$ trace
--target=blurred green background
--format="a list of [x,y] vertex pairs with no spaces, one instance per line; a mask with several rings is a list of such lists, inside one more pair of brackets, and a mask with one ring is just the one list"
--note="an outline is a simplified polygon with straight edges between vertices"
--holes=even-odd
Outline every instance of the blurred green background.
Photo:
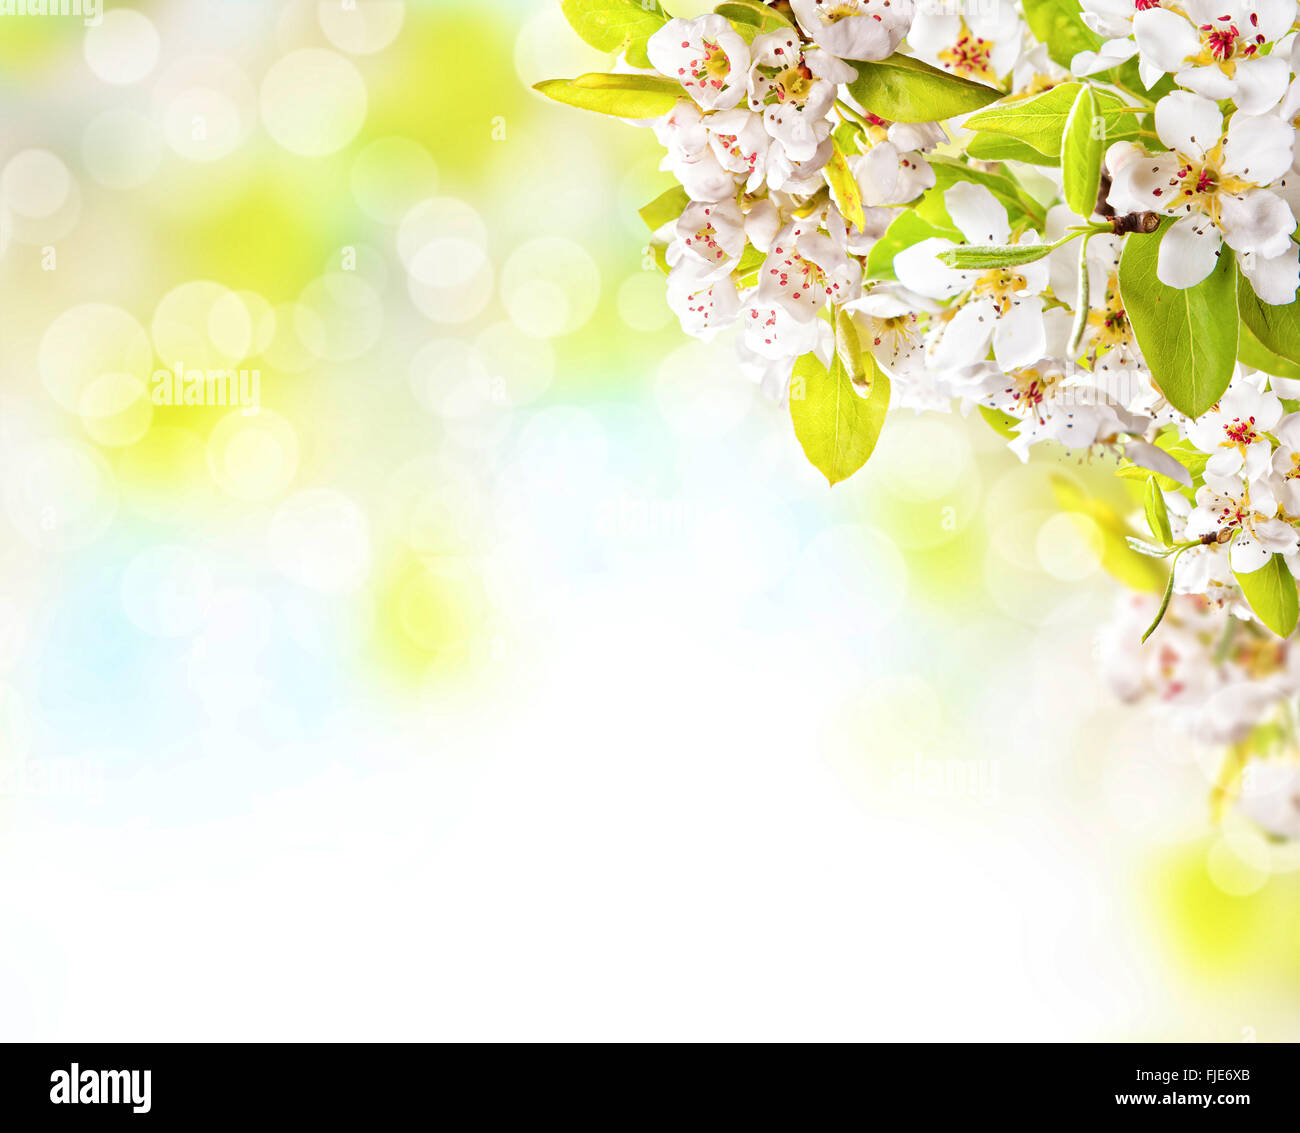
[[[1116,600],[1096,527],[1060,514],[1048,478],[1064,474],[1126,509],[1124,488],[1104,462],[1063,455],[1020,465],[982,420],[895,412],[869,467],[833,492],[803,460],[787,418],[739,375],[729,345],[684,339],[667,308],[636,209],[670,184],[652,134],[546,103],[530,84],[609,66],[569,30],[554,0],[141,3],[88,28],[72,18],[5,18],[0,34],[5,139],[0,151],[0,429],[5,529],[0,551],[0,868],[4,1038],[727,1037],[1296,1040],[1296,874],[1254,870],[1207,817],[1215,751],[1197,749],[1111,701],[1096,670],[1094,636]],[[258,372],[259,409],[152,404],[153,373],[174,365]]]

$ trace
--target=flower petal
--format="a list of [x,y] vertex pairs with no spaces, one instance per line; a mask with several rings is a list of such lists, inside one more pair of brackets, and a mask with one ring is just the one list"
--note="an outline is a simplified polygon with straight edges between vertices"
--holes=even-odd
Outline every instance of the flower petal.
[[1278,104],[1285,94],[1290,80],[1290,70],[1285,60],[1277,56],[1264,56],[1238,63],[1235,78],[1235,90],[1232,96],[1238,112],[1252,115],[1264,113]]
[[1180,219],[1164,234],[1158,251],[1157,274],[1160,281],[1170,287],[1187,288],[1198,284],[1214,270],[1221,248],[1221,236],[1208,217],[1201,214],[1191,214]]
[[[1208,99],[1183,91],[1176,91],[1162,98],[1157,104],[1155,111],[1156,132],[1161,140],[1172,149],[1185,155],[1199,159],[1219,142],[1222,132],[1222,115],[1216,105]],[[1138,16],[1152,15],[1164,10],[1153,9]]]
[[1291,209],[1281,198],[1264,189],[1255,189],[1239,196],[1225,196],[1220,198],[1220,224],[1225,242],[1235,250],[1256,252],[1267,259],[1281,255],[1291,243],[1290,236],[1296,225]]
[[1185,69],[1186,60],[1198,54],[1201,48],[1200,37],[1195,27],[1181,14],[1160,8],[1153,8],[1135,13],[1133,24],[1134,35],[1145,62],[1160,68],[1163,72],[1172,73]]
[[1209,475],[1219,477],[1228,477],[1236,475],[1241,471],[1244,462],[1241,452],[1235,448],[1217,448],[1206,462],[1206,471]]
[[992,300],[980,299],[964,304],[943,329],[931,352],[931,365],[939,370],[956,369],[982,360],[987,353],[990,338],[997,320]]
[[971,244],[1003,244],[1008,241],[1010,230],[1006,210],[985,186],[963,181],[954,185],[944,193],[944,201],[950,218]]
[[1231,120],[1223,148],[1223,170],[1237,175],[1258,185],[1267,185],[1290,169],[1293,157],[1294,129],[1277,118],[1237,113]]
[[975,273],[955,270],[937,260],[937,255],[954,247],[951,241],[939,238],[927,238],[895,255],[893,265],[896,278],[907,288],[929,298],[943,299],[952,297],[971,286]]
[[1112,182],[1107,201],[1119,213],[1149,211],[1170,211],[1179,204],[1174,188],[1180,163],[1179,158],[1171,152],[1148,155],[1138,147],[1126,142],[1120,142],[1111,147],[1107,154],[1107,168],[1112,172]]
[[1238,258],[1243,273],[1249,280],[1257,296],[1262,302],[1272,305],[1288,305],[1295,299],[1297,290],[1300,285],[1300,250],[1294,243],[1279,256],[1269,260],[1254,253],[1248,253]]
[[1033,297],[1015,301],[997,321],[993,336],[993,348],[998,364],[1005,370],[1027,366],[1042,358],[1046,349],[1046,332],[1042,315],[1042,297]]
[[1267,550],[1243,529],[1231,543],[1230,562],[1233,571],[1237,573],[1252,573],[1265,567],[1271,558],[1272,552]]

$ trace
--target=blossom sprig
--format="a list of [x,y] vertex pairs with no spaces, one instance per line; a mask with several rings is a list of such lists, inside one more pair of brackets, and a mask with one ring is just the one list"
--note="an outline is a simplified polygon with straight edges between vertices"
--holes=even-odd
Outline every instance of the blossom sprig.
[[656,0],[560,0],[576,31],[616,57],[611,72],[538,84],[547,96],[653,129],[675,184],[642,210],[671,305],[689,335],[733,338],[742,370],[786,404],[803,451],[834,485],[868,461],[889,410],[980,412],[1024,461],[1039,444],[1107,453],[1141,496],[1147,534],[1132,548],[1122,519],[1106,527],[1117,543],[1106,561],[1159,595],[1152,622],[1130,642],[1136,657],[1174,633],[1165,615],[1196,601],[1250,623],[1251,633],[1289,642],[1296,629],[1300,562],[1300,262],[1296,218],[1300,208],[1298,0],[1081,0],[1074,14],[1058,0],[730,0],[697,19],[671,18]]

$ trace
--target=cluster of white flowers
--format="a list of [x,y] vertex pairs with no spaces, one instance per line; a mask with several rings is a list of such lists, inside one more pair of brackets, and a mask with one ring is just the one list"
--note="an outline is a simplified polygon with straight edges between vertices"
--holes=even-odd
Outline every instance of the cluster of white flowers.
[[[829,353],[828,325],[819,317],[829,304],[845,305],[862,299],[862,258],[896,214],[891,207],[910,202],[936,182],[923,153],[947,137],[937,125],[889,123],[869,117],[842,87],[858,76],[845,60],[876,61],[893,54],[913,19],[913,0],[793,0],[798,26],[760,34],[748,44],[721,15],[670,21],[647,41],[647,56],[660,74],[680,80],[687,95],[671,113],[651,123],[668,153],[662,167],[675,175],[691,200],[679,219],[667,227],[668,299],[687,333],[706,338],[740,321],[744,328],[743,347],[761,375],[776,374],[776,386],[783,388],[795,358],[810,351]],[[823,172],[835,153],[832,131],[841,122],[851,122],[862,145],[845,161],[870,216],[866,231],[852,230],[833,201]],[[748,247],[756,254],[751,270],[743,258]]]
[[1125,594],[1119,602],[1115,618],[1098,635],[1104,673],[1115,693],[1126,702],[1148,701],[1159,706],[1178,731],[1208,744],[1234,744],[1243,740],[1277,707],[1300,693],[1300,651],[1248,620],[1242,619],[1198,596],[1179,596],[1172,601],[1157,637],[1144,649],[1134,650],[1133,641],[1152,620],[1157,600],[1149,596]]
[[[1180,706],[1201,734],[1236,743],[1300,690],[1300,657],[1240,578],[1266,568],[1300,577],[1300,357],[1247,331],[1247,303],[1297,344],[1300,77],[1297,0],[1080,0],[1077,16],[1058,4],[1032,22],[1050,38],[1040,43],[1016,0],[738,0],[697,19],[667,19],[646,40],[642,67],[622,58],[619,73],[668,86],[670,111],[637,124],[653,127],[680,188],[670,215],[652,213],[669,302],[689,335],[733,334],[744,372],[780,401],[803,397],[790,384],[800,358],[815,357],[824,371],[859,349],[870,372],[848,376],[863,397],[883,374],[893,408],[985,413],[1023,461],[1042,442],[1112,453],[1126,476],[1148,484],[1147,522],[1156,541],[1138,549],[1170,561],[1167,606],[1126,605],[1113,668],[1122,692]],[[1158,618],[1169,608],[1160,636],[1142,650],[1135,612]],[[1219,651],[1224,624],[1242,626],[1228,653]],[[1226,355],[1200,344],[1223,337]],[[843,324],[857,332],[846,349]]]
[[1103,671],[1114,693],[1127,704],[1145,706],[1177,735],[1203,745],[1222,745],[1231,748],[1217,790],[1220,795],[1235,798],[1240,810],[1268,834],[1285,839],[1300,839],[1300,719],[1295,708],[1300,691],[1300,648],[1200,596],[1175,597],[1162,623],[1160,635],[1143,650],[1133,650],[1134,634],[1140,634],[1155,612],[1156,598],[1126,594],[1119,602],[1115,617],[1098,635]]
[[[1030,35],[1015,4],[974,0],[914,6],[913,0],[791,0],[796,25],[746,40],[720,14],[669,22],[648,40],[648,57],[659,74],[680,80],[684,96],[672,112],[650,123],[668,151],[663,166],[677,177],[692,203],[665,230],[669,301],[687,333],[706,338],[739,323],[745,369],[783,396],[794,361],[811,350],[826,360],[833,349],[828,307],[850,311],[877,363],[895,382],[895,403],[917,409],[983,405],[1016,419],[1018,454],[1044,439],[1082,448],[1117,437],[1138,437],[1176,418],[1152,382],[1124,313],[1115,281],[1121,238],[1090,233],[1087,295],[1079,296],[1074,250],[1063,246],[1035,263],[979,270],[951,268],[938,258],[956,245],[1052,242],[1092,221],[1057,204],[1028,226],[977,178],[962,179],[939,191],[927,155],[961,135],[960,122],[890,122],[854,99],[852,61],[880,61],[900,49],[956,75],[1030,98],[1071,79]],[[1092,75],[1140,53],[1141,76],[1150,86],[1169,72],[1190,90],[1165,94],[1149,114],[1155,135],[1169,149],[1150,155],[1134,140],[1115,141],[1105,152],[1110,191],[1094,217],[1154,213],[1178,218],[1160,247],[1158,277],[1169,286],[1187,288],[1206,278],[1226,242],[1264,303],[1291,303],[1300,279],[1293,210],[1294,115],[1300,110],[1300,80],[1294,80],[1296,0],[1264,0],[1257,11],[1206,14],[1139,3],[1135,20],[1128,0],[1090,0],[1083,17],[1108,39],[1099,51],[1076,55],[1075,71]],[[933,189],[954,232],[899,247],[882,280],[869,257],[902,211]],[[857,190],[863,225],[854,224],[826,171],[839,138]],[[1184,67],[1162,25],[1148,30],[1152,16],[1198,37],[1195,49],[1213,64]],[[1227,120],[1211,98],[1244,100]],[[1088,307],[1082,336],[1071,332],[1082,299]],[[1238,27],[1257,29],[1247,44]]]

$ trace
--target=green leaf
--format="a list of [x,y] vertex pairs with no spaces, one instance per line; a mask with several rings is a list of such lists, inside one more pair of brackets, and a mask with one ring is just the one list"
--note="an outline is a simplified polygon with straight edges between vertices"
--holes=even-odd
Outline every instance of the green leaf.
[[1278,306],[1266,304],[1260,301],[1247,278],[1243,274],[1238,281],[1238,296],[1241,319],[1263,346],[1277,356],[1300,365],[1300,302],[1293,300],[1290,304]]
[[980,269],[1022,265],[1042,259],[1057,247],[1057,243],[1039,244],[989,245],[964,245],[939,254],[938,259],[949,266],[958,269]]
[[653,233],[664,225],[678,219],[690,204],[689,194],[680,186],[674,186],[640,209],[638,214]]
[[851,315],[843,309],[839,309],[836,313],[834,324],[836,359],[843,368],[847,377],[864,394],[869,392],[869,384],[873,376],[866,371],[859,336]]
[[1088,246],[1092,233],[1086,233],[1081,240],[1078,252],[1076,284],[1076,308],[1067,349],[1072,358],[1076,356],[1082,337],[1086,329],[1090,308],[1090,287],[1088,257]]
[[1035,37],[1047,46],[1049,55],[1056,63],[1068,69],[1074,55],[1081,50],[1096,50],[1102,40],[1082,23],[1078,0],[1023,0],[1024,17]]
[[627,49],[629,61],[639,66],[648,66],[644,47],[646,40],[667,23],[667,18],[656,0],[560,0],[563,13],[579,36],[598,51],[613,52]]
[[1085,85],[1080,90],[1066,123],[1061,150],[1064,195],[1067,204],[1073,211],[1086,219],[1092,215],[1096,207],[1104,145],[1104,120],[1097,118],[1092,88]]
[[1296,582],[1281,554],[1274,554],[1266,566],[1254,572],[1244,574],[1233,572],[1252,609],[1264,624],[1280,637],[1288,637],[1296,627],[1300,611]]
[[1166,573],[1160,562],[1134,551],[1126,541],[1131,533],[1129,526],[1117,512],[1102,500],[1085,492],[1074,482],[1059,474],[1051,477],[1052,488],[1058,504],[1064,511],[1085,516],[1094,524],[1102,538],[1101,564],[1105,570],[1130,588],[1144,592],[1160,593],[1166,584]]
[[1148,527],[1154,537],[1165,547],[1172,545],[1173,537],[1166,502],[1154,475],[1148,478],[1145,494],[1144,507]]
[[999,435],[1009,440],[1015,440],[1018,436],[1016,426],[1020,424],[1020,420],[1006,413],[988,406],[980,405],[979,410],[986,423]]
[[923,193],[921,197],[906,207],[921,221],[935,229],[956,233],[954,239],[961,243],[964,238],[953,222],[948,212],[942,189],[936,180],[936,185]]
[[849,85],[849,91],[861,106],[874,115],[892,121],[913,123],[941,120],[977,110],[1000,96],[996,89],[948,73],[909,56],[894,54],[881,61],[857,63],[858,78]]
[[571,80],[548,80],[535,85],[534,89],[556,101],[583,109],[630,119],[645,119],[659,117],[672,111],[680,99],[685,97],[681,86],[672,79],[647,75],[590,73]]
[[[1078,82],[1062,83],[1038,95],[1006,98],[971,116],[965,124],[968,129],[1002,134],[1015,139],[1036,150],[1042,155],[1059,161],[1066,126],[1083,84]],[[1096,129],[1104,134],[1100,140],[1103,145],[1137,133],[1136,117],[1114,96],[1098,90],[1094,92],[1094,113],[1104,124]]]
[[1295,363],[1281,357],[1262,344],[1243,319],[1240,329],[1238,348],[1238,359],[1243,365],[1273,376],[1292,379],[1300,379],[1300,364]]
[[747,245],[743,252],[739,263],[732,272],[738,287],[748,287],[756,284],[759,272],[767,256],[751,245]]
[[896,254],[926,238],[937,237],[952,240],[962,240],[962,234],[954,226],[933,224],[920,216],[915,210],[907,209],[899,214],[890,224],[883,237],[872,246],[867,260],[867,276],[873,279],[894,279],[893,259]]
[[837,141],[833,141],[832,154],[823,171],[836,205],[844,219],[859,232],[865,231],[866,220],[859,186]]
[[777,10],[768,6],[760,0],[728,0],[716,7],[715,12],[732,22],[740,31],[740,25],[747,25],[760,33],[787,29],[793,25]]
[[1159,234],[1149,235],[1131,234],[1125,239],[1119,270],[1119,287],[1124,308],[1157,387],[1174,407],[1190,417],[1198,417],[1214,405],[1230,383],[1236,357],[1238,332],[1236,270],[1234,255],[1225,247],[1214,270],[1199,285],[1185,289],[1170,288],[1157,278],[1158,245],[1170,229],[1167,223]]
[[863,371],[870,376],[870,393],[865,398],[856,391],[837,353],[828,372],[812,352],[803,356],[795,363],[790,402],[790,409],[796,435],[807,457],[826,477],[831,485],[845,480],[865,464],[876,445],[890,401],[890,383],[885,374],[879,370],[870,354],[861,355]]
[[936,178],[937,195],[941,200],[943,191],[962,180],[984,186],[1007,208],[1012,224],[1021,216],[1027,217],[1036,228],[1041,228],[1045,221],[1045,211],[1019,184],[1014,178],[1006,174],[980,170],[951,158],[929,155],[929,161]]
[[848,154],[860,154],[871,147],[865,147],[861,144],[865,139],[865,133],[860,125],[851,120],[845,119],[832,132],[832,137],[843,153]]
[[1170,425],[1158,435],[1154,443],[1186,468],[1194,482],[1202,477],[1209,458],[1208,454],[1202,452],[1194,446],[1190,440],[1181,437],[1177,428]]
[[1176,555],[1171,563],[1167,581],[1165,585],[1161,602],[1154,618],[1140,639],[1140,643],[1144,644],[1162,622],[1167,611],[1172,597],[1175,578],[1176,565],[1178,556]]
[[1017,161],[1029,164],[1056,166],[1060,164],[1059,154],[1046,155],[1023,142],[1003,134],[988,132],[975,133],[965,148],[968,156],[983,161]]

